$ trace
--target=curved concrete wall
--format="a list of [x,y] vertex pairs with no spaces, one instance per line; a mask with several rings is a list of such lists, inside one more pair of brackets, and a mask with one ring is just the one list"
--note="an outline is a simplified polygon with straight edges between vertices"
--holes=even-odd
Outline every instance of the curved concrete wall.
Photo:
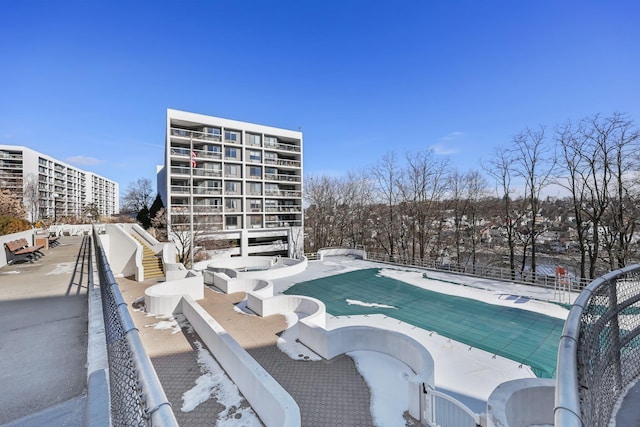
[[357,257],[361,259],[366,259],[366,251],[364,250],[352,248],[328,248],[326,249],[321,249],[317,252],[319,260],[322,260],[324,256],[353,256]]
[[147,312],[156,315],[169,315],[173,314],[180,302],[183,296],[187,295],[196,300],[204,299],[204,285],[202,276],[191,272],[187,272],[187,276],[182,279],[164,282],[150,287],[145,290],[145,304]]
[[[256,279],[271,280],[301,273],[308,267],[308,261],[305,256],[300,260],[296,260],[288,258],[274,257],[257,257],[234,257],[212,262],[205,271],[223,273],[231,278],[246,279]],[[246,268],[253,269],[253,268],[260,269],[255,271],[242,271]]]
[[180,309],[191,324],[196,332],[212,352],[218,362],[237,386],[265,425],[269,427],[299,427],[301,424],[300,409],[294,400],[271,375],[246,352],[215,320],[190,297],[185,297],[181,300]]
[[529,378],[510,381],[500,384],[489,397],[487,403],[487,427],[528,427],[534,425],[554,425],[555,383],[555,379],[545,379]]
[[424,404],[424,397],[422,390],[422,383],[433,388],[435,383],[433,358],[426,348],[416,340],[406,335],[394,331],[368,326],[351,326],[339,328],[330,331],[326,331],[326,307],[323,302],[314,298],[294,295],[278,295],[271,298],[265,298],[255,294],[249,293],[247,307],[261,316],[291,312],[297,313],[300,319],[297,325],[299,334],[298,338],[301,342],[323,358],[329,359],[351,351],[362,350],[374,351],[386,354],[401,361],[410,367],[416,374],[410,381],[407,392],[409,397],[409,414],[421,420],[421,408]]
[[109,263],[113,273],[116,276],[135,276],[136,281],[144,281],[144,275],[142,261],[142,247],[138,242],[119,225],[111,224],[105,224],[105,234],[99,234],[100,238],[108,258]]
[[264,317],[269,315],[293,312],[310,324],[326,329],[326,305],[321,301],[314,298],[295,295],[279,295],[271,297],[267,297],[254,293],[248,294],[247,307],[259,315]]

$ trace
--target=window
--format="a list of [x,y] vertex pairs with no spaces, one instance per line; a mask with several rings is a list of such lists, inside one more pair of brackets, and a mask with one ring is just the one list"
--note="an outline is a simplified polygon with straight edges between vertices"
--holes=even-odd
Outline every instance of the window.
[[207,139],[217,140],[218,141],[220,140],[221,130],[220,128],[206,127],[204,129],[205,133],[208,138]]
[[225,141],[236,143],[237,143],[240,141],[239,134],[238,132],[225,130]]
[[261,152],[259,151],[255,151],[251,150],[253,151],[249,151],[249,160],[252,162],[260,162],[261,160]]
[[277,145],[277,138],[272,136],[265,136],[264,138],[265,146],[272,146],[272,147]]
[[239,217],[237,216],[227,216],[225,219],[225,224],[227,228],[235,228],[239,226]]
[[221,147],[217,145],[205,145],[205,149],[208,154],[215,157],[216,156],[220,155],[221,151]]
[[227,211],[236,211],[239,209],[240,201],[239,199],[226,199],[225,202],[225,207]]
[[233,147],[225,147],[225,157],[234,159],[237,158],[237,149]]
[[237,194],[238,190],[238,182],[228,181],[226,182],[225,183],[225,192],[229,194]]
[[250,167],[249,169],[249,173],[250,177],[259,178],[261,178],[261,168],[259,167]]
[[277,184],[266,183],[265,186],[265,192],[268,194],[277,194],[279,189]]
[[261,227],[262,223],[262,217],[259,215],[249,215],[248,218],[249,226],[252,228],[257,228]]
[[246,134],[247,142],[248,145],[256,146],[260,146],[261,144],[261,137],[260,135],[252,134]]
[[232,165],[226,164],[225,167],[225,176],[228,176],[239,177],[239,169],[238,165]]
[[249,210],[252,212],[260,212],[262,209],[262,203],[260,199],[250,199],[249,202]]
[[262,191],[262,187],[261,183],[255,183],[251,182],[249,183],[248,184],[248,194],[255,195],[261,195]]

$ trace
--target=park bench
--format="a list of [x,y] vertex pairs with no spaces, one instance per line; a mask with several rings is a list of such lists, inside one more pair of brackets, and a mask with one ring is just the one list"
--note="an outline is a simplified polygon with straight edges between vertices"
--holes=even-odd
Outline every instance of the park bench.
[[49,236],[48,241],[49,248],[50,247],[54,247],[60,244],[59,240],[59,236],[51,235],[53,236]]
[[35,260],[44,255],[40,250],[42,247],[41,245],[35,246],[29,246],[29,245],[25,238],[12,241],[5,243],[8,265],[21,261],[33,262]]

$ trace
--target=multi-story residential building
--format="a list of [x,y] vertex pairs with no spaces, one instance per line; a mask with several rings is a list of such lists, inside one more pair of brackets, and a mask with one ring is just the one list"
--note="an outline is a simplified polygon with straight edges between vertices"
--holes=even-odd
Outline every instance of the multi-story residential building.
[[23,146],[0,145],[0,188],[7,189],[22,199],[32,222],[41,219],[55,219],[70,216],[80,217],[87,215],[87,208],[93,204],[101,216],[110,216],[119,212],[119,184],[101,176],[85,171]]
[[288,256],[300,256],[303,250],[303,216],[302,193],[303,180],[302,159],[303,153],[301,132],[169,109],[167,115],[165,165],[158,168],[158,189],[167,210],[167,227],[170,236],[179,233],[191,233],[200,244],[217,248],[234,255],[257,255],[276,254]]

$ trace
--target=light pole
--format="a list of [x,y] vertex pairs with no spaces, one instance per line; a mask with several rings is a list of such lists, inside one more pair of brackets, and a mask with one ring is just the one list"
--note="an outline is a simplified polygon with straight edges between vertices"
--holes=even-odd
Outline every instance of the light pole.
[[53,193],[52,195],[54,203],[54,224],[57,223],[57,201],[58,195],[57,193]]

